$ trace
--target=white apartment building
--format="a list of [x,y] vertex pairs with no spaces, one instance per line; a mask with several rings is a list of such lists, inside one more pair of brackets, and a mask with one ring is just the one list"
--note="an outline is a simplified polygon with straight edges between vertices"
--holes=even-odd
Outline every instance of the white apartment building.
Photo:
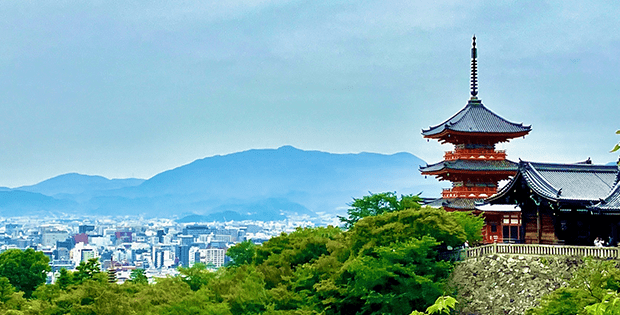
[[200,255],[200,262],[207,264],[212,263],[216,268],[223,267],[225,259],[226,251],[225,249],[213,248],[209,248],[207,249],[199,249]]

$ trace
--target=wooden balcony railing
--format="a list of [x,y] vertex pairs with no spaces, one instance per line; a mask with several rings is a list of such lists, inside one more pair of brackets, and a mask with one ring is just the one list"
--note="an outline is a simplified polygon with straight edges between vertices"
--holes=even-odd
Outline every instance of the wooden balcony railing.
[[442,197],[446,199],[455,198],[486,198],[493,195],[497,192],[497,187],[478,187],[476,186],[472,187],[468,187],[463,186],[459,187],[454,187],[450,189],[442,189]]
[[506,160],[506,150],[476,149],[457,149],[453,151],[449,151],[445,152],[444,157],[446,161],[459,159],[464,160]]
[[620,247],[604,247],[582,246],[554,245],[528,244],[506,244],[499,243],[464,249],[463,259],[479,257],[495,254],[531,255],[546,256],[571,256],[586,257],[590,256],[595,258],[608,259],[620,259]]

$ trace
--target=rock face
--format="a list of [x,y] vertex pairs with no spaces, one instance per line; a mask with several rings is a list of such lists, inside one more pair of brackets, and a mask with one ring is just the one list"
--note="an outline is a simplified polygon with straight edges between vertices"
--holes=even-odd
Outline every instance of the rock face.
[[449,283],[450,288],[454,289],[461,308],[461,314],[476,314],[480,315],[493,314],[523,314],[529,309],[537,305],[542,296],[562,286],[566,286],[572,275],[584,261],[579,257],[550,257],[503,255],[495,255],[485,257],[471,259],[458,263],[454,270]]

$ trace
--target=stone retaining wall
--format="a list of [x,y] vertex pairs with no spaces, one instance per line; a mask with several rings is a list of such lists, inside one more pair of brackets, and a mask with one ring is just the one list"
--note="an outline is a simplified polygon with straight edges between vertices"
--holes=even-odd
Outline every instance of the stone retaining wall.
[[565,286],[572,275],[584,261],[578,257],[554,257],[515,255],[493,255],[484,257],[471,258],[457,264],[450,280],[449,287],[455,291],[462,314],[492,315],[503,314],[522,315],[528,309],[537,305],[540,298],[544,295],[553,291],[561,286]]

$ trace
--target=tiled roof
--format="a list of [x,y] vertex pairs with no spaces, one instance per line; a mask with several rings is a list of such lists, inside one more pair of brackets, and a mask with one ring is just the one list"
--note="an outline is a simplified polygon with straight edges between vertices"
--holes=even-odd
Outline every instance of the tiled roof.
[[605,211],[610,211],[614,210],[616,211],[620,211],[620,172],[617,177],[615,186],[607,196],[598,203],[591,208],[596,210]]
[[509,193],[515,183],[522,177],[530,188],[539,195],[551,201],[596,201],[608,195],[614,185],[618,171],[617,167],[612,165],[568,164],[562,164],[540,163],[520,161],[517,175],[494,196],[488,200],[494,200]]
[[476,205],[482,203],[483,199],[469,199],[460,198],[456,199],[442,199],[444,200],[442,204],[443,207],[447,207],[455,209],[464,210],[474,210],[476,209]]
[[422,131],[423,136],[430,136],[439,134],[447,130],[471,133],[493,133],[498,134],[527,133],[531,130],[531,126],[523,126],[523,124],[512,123],[495,114],[484,106],[481,100],[470,100],[464,108],[446,121],[438,125]]
[[428,206],[436,208],[442,207],[445,200],[442,198],[433,198],[435,199],[427,200],[423,203],[424,206]]
[[444,169],[451,170],[486,171],[517,171],[517,163],[507,160],[452,160],[450,161],[444,161],[424,167],[420,167],[420,171],[424,173],[440,171]]
[[475,210],[478,204],[482,204],[483,200],[481,199],[466,199],[462,198],[456,199],[455,198],[451,199],[437,198],[438,199],[431,200],[423,204],[434,208],[445,207],[449,207],[454,209],[463,210]]

